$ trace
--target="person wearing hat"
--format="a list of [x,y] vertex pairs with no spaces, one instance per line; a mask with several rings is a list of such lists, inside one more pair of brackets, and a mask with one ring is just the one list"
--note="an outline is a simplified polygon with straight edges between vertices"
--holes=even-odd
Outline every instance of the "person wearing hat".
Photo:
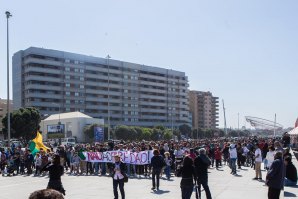
[[113,186],[114,198],[117,199],[118,199],[118,185],[119,187],[122,199],[125,199],[124,182],[124,178],[127,177],[126,174],[126,167],[125,163],[122,162],[120,158],[120,155],[116,154],[114,157],[115,161],[115,163],[111,165],[112,175],[111,175],[113,178]]

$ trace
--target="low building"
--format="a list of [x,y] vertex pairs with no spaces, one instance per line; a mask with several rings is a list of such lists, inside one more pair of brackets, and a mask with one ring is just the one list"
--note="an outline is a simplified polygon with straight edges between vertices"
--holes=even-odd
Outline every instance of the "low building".
[[69,137],[74,137],[76,138],[78,142],[86,142],[87,139],[84,133],[84,127],[85,127],[92,124],[98,124],[99,126],[103,126],[104,124],[104,120],[102,119],[93,118],[80,112],[70,112],[68,113],[54,114],[43,120],[42,120],[40,125],[44,140]]

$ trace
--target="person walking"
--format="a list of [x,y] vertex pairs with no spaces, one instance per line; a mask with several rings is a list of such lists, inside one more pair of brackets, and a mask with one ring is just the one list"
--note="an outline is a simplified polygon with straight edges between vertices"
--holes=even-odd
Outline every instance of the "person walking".
[[160,174],[163,167],[164,165],[165,167],[165,162],[163,158],[160,154],[158,150],[156,149],[154,149],[153,154],[154,155],[151,159],[152,173],[152,190],[155,190],[156,187],[158,191],[159,189],[159,188],[160,182],[159,184],[160,178]]
[[282,156],[282,152],[278,151],[275,155],[275,159],[272,164],[267,174],[266,179],[266,184],[269,188],[268,189],[268,199],[279,199],[280,194],[282,187],[283,189],[284,177],[284,165]]
[[65,191],[61,181],[61,177],[64,173],[64,167],[62,166],[60,161],[61,159],[59,155],[54,155],[53,162],[54,163],[49,162],[43,169],[42,167],[42,171],[49,171],[49,180],[48,184],[47,189],[53,189],[58,191],[64,195],[65,195]]
[[274,148],[275,147],[271,146],[270,145],[269,150],[266,155],[267,165],[266,164],[266,168],[268,171],[271,166],[274,160],[274,154],[275,156]]
[[259,144],[256,144],[255,157],[255,169],[256,177],[252,179],[257,180],[262,180],[261,166],[262,160],[262,153],[260,147],[259,149]]
[[237,152],[235,145],[236,144],[231,144],[230,147],[229,152],[230,156],[230,160],[231,174],[236,175],[237,173],[236,168]]
[[182,167],[178,169],[177,174],[178,178],[180,175],[182,178],[180,183],[182,199],[190,199],[193,191],[194,181],[196,181],[196,176],[195,169],[193,165],[193,161],[191,157],[187,156],[186,156],[183,161],[183,165]]
[[112,175],[111,175],[113,178],[113,185],[114,199],[118,199],[118,185],[120,190],[121,196],[122,199],[125,199],[124,182],[124,178],[127,177],[126,174],[126,167],[125,163],[123,163],[120,159],[120,155],[114,155],[115,163],[111,165]]
[[197,178],[197,181],[199,193],[199,198],[201,198],[201,189],[200,191],[201,185],[202,185],[205,191],[207,199],[212,199],[210,190],[208,184],[208,168],[211,164],[211,160],[206,156],[206,150],[203,148],[202,147],[199,151],[199,155],[195,158],[194,164]]

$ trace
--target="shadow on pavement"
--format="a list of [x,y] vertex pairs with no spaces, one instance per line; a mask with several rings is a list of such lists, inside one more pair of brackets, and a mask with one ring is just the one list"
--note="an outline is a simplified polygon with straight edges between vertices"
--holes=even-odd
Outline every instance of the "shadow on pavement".
[[153,193],[156,194],[160,195],[163,194],[168,193],[171,191],[165,190],[154,190]]
[[296,197],[296,194],[285,191],[284,192],[284,197]]

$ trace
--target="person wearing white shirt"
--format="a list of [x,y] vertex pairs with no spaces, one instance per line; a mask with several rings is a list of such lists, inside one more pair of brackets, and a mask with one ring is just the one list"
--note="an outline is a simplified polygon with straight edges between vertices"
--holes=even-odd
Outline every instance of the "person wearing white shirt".
[[236,169],[236,168],[237,152],[235,144],[231,144],[229,149],[230,157],[230,165],[232,172],[231,170],[231,174],[235,175],[237,174]]
[[260,149],[258,144],[256,144],[255,157],[255,166],[256,178],[255,176],[254,180],[261,180],[262,178],[261,168],[262,158],[262,153]]
[[274,148],[275,147],[271,146],[269,148],[269,153],[268,151],[266,157],[267,163],[267,167],[266,165],[267,169],[271,169],[270,168],[274,160],[275,153]]

